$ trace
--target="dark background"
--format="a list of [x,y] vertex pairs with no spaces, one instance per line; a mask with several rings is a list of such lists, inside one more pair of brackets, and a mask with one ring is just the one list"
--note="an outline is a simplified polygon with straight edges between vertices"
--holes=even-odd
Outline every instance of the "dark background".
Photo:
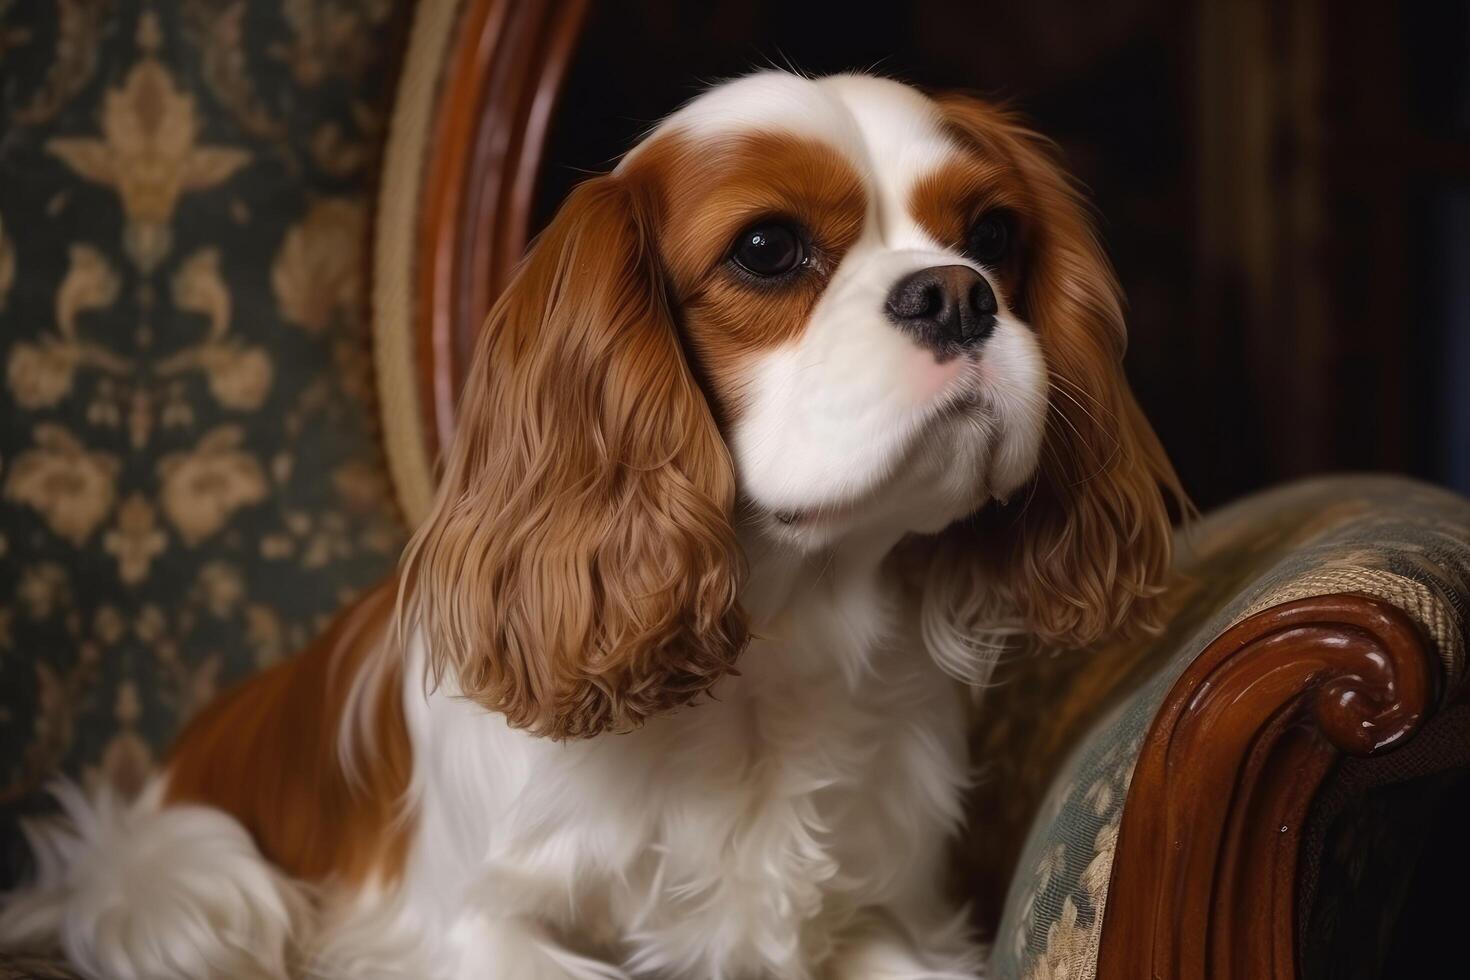
[[962,87],[1011,103],[1060,144],[1068,166],[1090,190],[1130,305],[1129,375],[1192,495],[1205,508],[1295,475],[1331,470],[1394,470],[1470,490],[1470,301],[1470,168],[1470,5],[1424,0],[1399,4],[1249,0],[987,3],[917,2],[870,5],[830,2],[636,0],[594,3],[552,133],[538,211],[543,220],[583,171],[604,169],[645,127],[714,80],[764,65],[790,65],[809,74],[868,68],[930,88]]

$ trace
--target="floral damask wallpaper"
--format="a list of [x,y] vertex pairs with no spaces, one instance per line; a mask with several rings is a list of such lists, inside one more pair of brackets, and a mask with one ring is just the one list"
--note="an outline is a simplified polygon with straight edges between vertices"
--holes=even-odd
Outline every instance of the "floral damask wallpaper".
[[366,313],[369,212],[406,10],[387,0],[0,0],[0,499],[0,806],[5,832],[54,771],[135,788],[181,722],[225,683],[293,652],[343,601],[390,570],[404,538],[379,447]]

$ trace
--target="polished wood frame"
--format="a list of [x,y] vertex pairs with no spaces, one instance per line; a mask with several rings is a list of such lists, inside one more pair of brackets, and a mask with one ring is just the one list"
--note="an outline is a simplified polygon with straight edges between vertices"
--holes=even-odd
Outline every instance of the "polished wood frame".
[[419,191],[416,314],[417,378],[428,456],[432,460],[453,432],[456,403],[482,322],[528,242],[533,195],[551,115],[585,17],[587,0],[464,0],[436,99],[435,118]]
[[1176,681],[1145,738],[1123,812],[1101,935],[1098,980],[1237,978],[1284,980],[1297,977],[1297,866],[1304,824],[1318,788],[1340,758],[1389,752],[1419,730],[1435,703],[1441,668],[1414,621],[1382,600],[1360,595],[1334,595],[1286,603],[1257,613],[1217,637]]

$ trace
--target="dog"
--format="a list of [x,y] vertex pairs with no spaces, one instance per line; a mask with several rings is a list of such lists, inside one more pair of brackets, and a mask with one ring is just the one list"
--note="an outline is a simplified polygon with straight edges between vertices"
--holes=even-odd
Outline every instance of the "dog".
[[1170,506],[1180,486],[1121,371],[1126,336],[1118,289],[1082,199],[1046,142],[991,104],[857,73],[814,79],[769,70],[717,85],[666,118],[610,171],[576,186],[487,318],[432,511],[407,548],[396,577],[345,610],[316,645],[231,691],[187,726],[158,779],[135,801],[60,787],[61,817],[30,832],[38,873],[0,912],[0,943],[59,947],[83,974],[115,980],[221,977],[608,978],[921,978],[983,976],[983,953],[944,882],[971,771],[965,740],[970,701],[1007,645],[1078,647],[1151,624],[1170,561]]

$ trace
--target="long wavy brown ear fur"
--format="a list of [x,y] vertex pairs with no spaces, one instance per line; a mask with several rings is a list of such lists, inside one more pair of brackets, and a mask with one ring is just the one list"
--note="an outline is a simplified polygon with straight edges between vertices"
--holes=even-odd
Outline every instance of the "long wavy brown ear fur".
[[656,713],[689,702],[726,673],[747,641],[746,623],[736,600],[745,566],[729,519],[736,491],[732,465],[707,403],[687,364],[665,298],[644,194],[626,178],[609,174],[578,185],[490,315],[462,398],[460,420],[432,513],[406,551],[402,621],[420,623],[428,639],[428,669],[434,684],[451,675],[461,693],[535,734],[566,738],[630,729]]
[[[965,580],[956,563],[963,563],[1006,593],[1020,630],[1048,644],[1080,647],[1114,634],[1156,625],[1156,602],[1170,568],[1172,532],[1166,495],[1186,514],[1190,507],[1163,449],[1133,397],[1122,368],[1126,336],[1119,290],[1082,198],[1042,140],[1004,112],[968,97],[951,95],[937,99],[948,124],[959,138],[1006,163],[1020,175],[1027,199],[1018,307],[1038,336],[1049,369],[1049,409],[1039,470],[1033,486],[1020,491],[1007,507],[994,508],[951,532],[943,573],[952,582]],[[977,567],[976,554],[992,556],[990,567]]]

